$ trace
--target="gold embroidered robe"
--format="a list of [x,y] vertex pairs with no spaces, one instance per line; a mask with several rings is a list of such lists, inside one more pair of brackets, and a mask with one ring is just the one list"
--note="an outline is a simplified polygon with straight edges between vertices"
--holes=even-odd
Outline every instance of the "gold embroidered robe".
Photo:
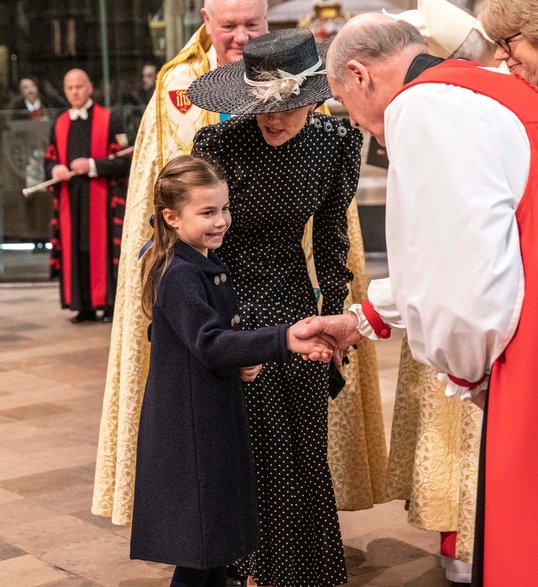
[[403,338],[392,429],[387,480],[387,491],[391,499],[409,500],[408,521],[418,528],[435,531],[458,531],[457,557],[468,563],[472,562],[476,492],[482,413],[472,402],[446,397],[444,393],[445,385],[437,380],[437,373],[428,367],[414,361],[405,338]]

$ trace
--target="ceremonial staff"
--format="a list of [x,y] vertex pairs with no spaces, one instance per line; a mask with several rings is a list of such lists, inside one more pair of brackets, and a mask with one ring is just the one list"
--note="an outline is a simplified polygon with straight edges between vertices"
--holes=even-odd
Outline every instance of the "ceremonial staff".
[[[27,197],[36,192],[41,191],[49,187],[58,183],[63,180],[55,179],[50,179],[34,186],[29,188],[24,188],[21,193],[26,197]],[[112,160],[118,157],[129,155],[133,152],[134,148],[135,147],[131,146],[126,148],[108,156],[108,159]],[[76,173],[71,171],[69,177],[73,177]]]

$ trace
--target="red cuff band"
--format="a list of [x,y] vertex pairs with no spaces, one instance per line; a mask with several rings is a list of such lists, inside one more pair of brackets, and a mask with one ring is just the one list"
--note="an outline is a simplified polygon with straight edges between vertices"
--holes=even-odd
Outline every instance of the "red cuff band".
[[486,378],[486,374],[479,380],[475,382],[470,382],[466,380],[460,379],[451,375],[452,374],[447,374],[448,378],[454,383],[462,387],[466,387],[470,390],[472,390],[479,386]]
[[366,299],[362,303],[362,310],[366,318],[377,336],[382,339],[386,339],[390,338],[391,334],[391,329],[381,318],[370,302],[370,301]]

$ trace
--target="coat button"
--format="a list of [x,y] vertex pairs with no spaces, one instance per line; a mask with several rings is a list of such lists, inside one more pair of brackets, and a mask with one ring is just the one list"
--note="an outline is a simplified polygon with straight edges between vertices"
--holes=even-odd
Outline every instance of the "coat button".
[[214,282],[217,287],[220,283],[220,278],[219,276],[215,276],[214,278]]
[[220,280],[223,284],[224,283],[227,281],[227,275],[224,273],[223,272],[220,276]]
[[348,131],[347,130],[344,126],[340,126],[337,128],[337,132],[340,137],[344,137],[346,136]]
[[333,126],[331,122],[330,121],[326,121],[324,124],[324,128],[325,132],[330,132],[333,130]]
[[315,128],[319,128],[318,129],[322,127],[322,122],[318,118],[314,118],[314,124]]

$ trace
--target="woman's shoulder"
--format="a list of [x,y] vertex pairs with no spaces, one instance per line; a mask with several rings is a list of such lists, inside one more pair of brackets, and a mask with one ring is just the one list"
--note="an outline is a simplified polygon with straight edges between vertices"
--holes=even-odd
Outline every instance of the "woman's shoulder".
[[312,123],[317,139],[321,141],[333,144],[337,149],[340,148],[348,150],[353,149],[359,150],[362,145],[363,138],[362,134],[359,130],[352,127],[348,118],[339,118],[314,112],[312,119]]
[[209,125],[200,129],[195,136],[194,142],[195,146],[204,147],[212,147],[219,148],[224,146],[224,144],[247,133],[250,133],[252,126],[255,125],[255,118],[251,116],[244,116],[242,117],[233,117],[214,125]]
[[350,138],[359,136],[362,134],[359,130],[352,127],[348,118],[339,118],[329,115],[313,112],[312,115],[312,125],[317,129],[329,135],[334,133],[341,138],[350,137]]

